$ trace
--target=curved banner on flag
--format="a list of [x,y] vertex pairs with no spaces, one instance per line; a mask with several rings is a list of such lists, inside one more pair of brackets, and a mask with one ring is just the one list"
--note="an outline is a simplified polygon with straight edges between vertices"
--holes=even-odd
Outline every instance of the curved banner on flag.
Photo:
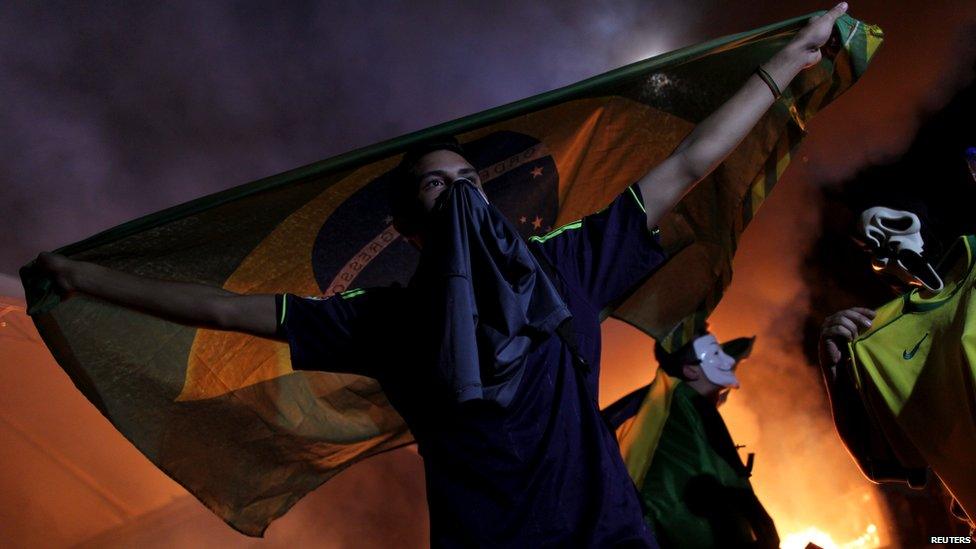
[[[391,226],[386,198],[392,171],[406,147],[433,136],[451,134],[465,144],[492,200],[526,238],[600,209],[669,154],[689,131],[725,100],[766,60],[782,47],[807,20],[803,17],[652,58],[569,86],[183,204],[122,225],[57,251],[137,275],[209,284],[244,293],[288,293],[324,297],[353,288],[407,283],[418,255]],[[21,270],[32,315],[48,347],[79,388],[146,456],[237,530],[256,536],[307,492],[360,459],[412,442],[411,435],[374,380],[351,375],[292,371],[286,345],[239,334],[189,328],[82,296],[61,303],[29,266]],[[725,163],[693,190],[661,224],[663,238],[673,257],[610,313],[673,347],[681,344],[707,317],[731,279],[731,260],[740,235],[786,167],[810,117],[854,83],[881,42],[881,31],[844,15],[838,22],[833,52],[797,78]]]

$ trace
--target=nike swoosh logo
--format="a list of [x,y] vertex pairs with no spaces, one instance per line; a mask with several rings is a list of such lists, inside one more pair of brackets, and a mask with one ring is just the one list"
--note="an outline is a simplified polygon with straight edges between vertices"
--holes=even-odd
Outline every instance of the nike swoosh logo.
[[918,341],[913,348],[909,351],[903,351],[903,358],[907,360],[912,359],[918,350],[923,341],[930,335],[926,333],[921,340]]

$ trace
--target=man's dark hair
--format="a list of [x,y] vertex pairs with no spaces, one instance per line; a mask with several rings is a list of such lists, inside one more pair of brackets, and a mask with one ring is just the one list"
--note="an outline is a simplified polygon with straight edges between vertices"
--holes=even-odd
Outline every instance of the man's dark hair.
[[423,217],[424,213],[418,197],[418,180],[412,170],[422,157],[434,151],[445,150],[453,152],[467,159],[466,153],[460,143],[453,136],[440,136],[419,143],[408,148],[405,152],[400,162],[392,172],[392,181],[390,186],[389,203],[394,226],[400,233],[408,236],[416,234],[420,231],[420,221]]
[[705,333],[696,333],[690,341],[675,351],[671,353],[665,351],[659,342],[655,342],[654,350],[654,354],[660,368],[669,375],[686,381],[683,371],[683,366],[687,364],[697,364],[700,362],[695,353],[693,346],[694,340]]

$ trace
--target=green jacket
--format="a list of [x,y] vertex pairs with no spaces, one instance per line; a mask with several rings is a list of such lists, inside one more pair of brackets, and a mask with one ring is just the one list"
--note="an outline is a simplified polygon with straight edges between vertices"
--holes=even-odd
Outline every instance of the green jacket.
[[749,481],[750,471],[743,465],[725,424],[714,405],[685,383],[677,383],[672,395],[668,416],[641,489],[647,516],[662,547],[700,548],[715,547],[779,547],[779,538],[772,520],[756,497]]

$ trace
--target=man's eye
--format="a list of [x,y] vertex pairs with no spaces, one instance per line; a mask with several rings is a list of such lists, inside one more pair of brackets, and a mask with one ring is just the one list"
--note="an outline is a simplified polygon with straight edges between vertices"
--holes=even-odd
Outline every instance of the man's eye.
[[433,179],[429,180],[424,183],[424,187],[425,189],[430,188],[437,185],[443,184],[442,180],[438,179]]

